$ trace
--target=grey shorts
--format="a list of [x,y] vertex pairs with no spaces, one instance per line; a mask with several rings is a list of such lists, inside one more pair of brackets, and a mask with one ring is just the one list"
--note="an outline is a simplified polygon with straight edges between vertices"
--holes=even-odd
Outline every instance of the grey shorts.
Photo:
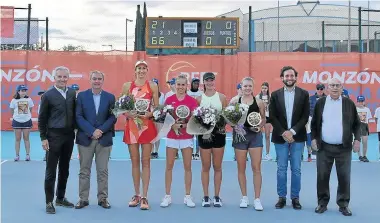
[[[252,131],[247,128],[244,128],[246,132],[246,135],[244,136],[246,140],[242,142],[237,143],[233,141],[232,144],[232,146],[236,149],[243,150],[247,150],[250,148],[264,147],[263,146],[263,137],[262,132],[258,132],[258,133]],[[235,130],[233,133],[234,139],[235,137]]]
[[360,128],[360,132],[361,136],[368,136],[369,134],[369,127],[367,123],[361,123]]

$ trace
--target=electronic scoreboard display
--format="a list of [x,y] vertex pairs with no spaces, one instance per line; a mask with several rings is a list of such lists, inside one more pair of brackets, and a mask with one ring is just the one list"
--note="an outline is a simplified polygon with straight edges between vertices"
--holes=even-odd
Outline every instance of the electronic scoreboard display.
[[240,44],[239,33],[239,18],[182,18],[146,17],[146,48],[221,48],[230,49],[239,48]]

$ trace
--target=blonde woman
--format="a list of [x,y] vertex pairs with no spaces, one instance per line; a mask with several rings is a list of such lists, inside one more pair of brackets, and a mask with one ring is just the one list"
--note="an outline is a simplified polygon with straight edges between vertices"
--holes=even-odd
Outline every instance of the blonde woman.
[[191,116],[191,112],[197,107],[197,100],[187,94],[187,75],[179,75],[175,80],[176,93],[165,100],[165,105],[171,105],[174,109],[173,115],[176,120],[176,124],[173,125],[171,130],[167,136],[166,160],[165,183],[166,194],[160,206],[163,207],[168,207],[171,203],[171,195],[172,171],[178,150],[181,150],[182,154],[185,176],[185,191],[184,204],[189,207],[195,207],[195,205],[190,194],[191,190],[192,178],[191,164],[192,160],[193,136],[188,134],[186,131],[187,124]]
[[[235,103],[241,103],[249,106],[247,118],[244,124],[244,129],[246,132],[245,136],[246,140],[242,142],[233,142],[232,145],[234,147],[238,171],[238,179],[242,195],[240,206],[242,208],[247,208],[249,204],[249,200],[247,194],[246,171],[246,159],[248,151],[251,158],[251,165],[253,173],[255,198],[254,201],[254,209],[261,212],[263,209],[260,199],[262,181],[261,168],[263,141],[261,130],[266,123],[265,110],[265,106],[263,102],[253,96],[253,89],[254,83],[253,78],[247,77],[242,80],[242,95],[239,99],[230,102]],[[260,113],[262,121],[258,127],[254,128],[249,124],[248,119],[249,114],[253,112]]]
[[[125,127],[123,141],[128,145],[132,166],[132,175],[134,184],[135,194],[129,203],[129,207],[137,207],[140,203],[140,210],[148,210],[149,206],[147,197],[150,179],[150,163],[152,147],[151,141],[156,137],[157,133],[156,127],[151,119],[152,115],[152,112],[148,111],[143,115],[139,115],[131,113],[126,113],[127,121]],[[138,61],[135,65],[135,80],[132,82],[128,82],[123,85],[123,95],[132,94],[136,100],[145,100],[151,102],[153,99],[153,105],[158,105],[159,102],[157,85],[153,82],[147,80],[148,66],[147,62],[143,61]],[[143,190],[142,197],[140,194],[140,161],[141,159],[142,171],[142,178]],[[138,116],[143,122],[144,128],[140,129],[138,127],[134,120]],[[142,149],[142,155],[140,158],[140,145]]]

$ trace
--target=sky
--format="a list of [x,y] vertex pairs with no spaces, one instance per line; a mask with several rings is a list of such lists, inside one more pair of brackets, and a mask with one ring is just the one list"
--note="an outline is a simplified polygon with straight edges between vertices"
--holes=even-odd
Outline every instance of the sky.
[[[86,50],[103,51],[111,50],[111,44],[113,50],[125,50],[126,34],[126,18],[133,20],[133,22],[129,22],[127,27],[128,31],[128,51],[133,50],[134,40],[134,28],[136,15],[137,5],[141,4],[141,14],[144,1],[130,0],[1,0],[1,5],[20,7],[27,7],[28,3],[32,4],[32,17],[42,19],[49,17],[49,42],[50,50],[59,50],[64,46],[70,44],[78,46],[83,46]],[[278,2],[271,0],[221,0],[217,1],[205,0],[168,0],[164,1],[156,0],[146,0],[148,16],[153,17],[159,16],[170,17],[214,17],[227,12],[240,8],[243,13],[247,13],[250,5],[253,11],[272,7],[277,7]],[[15,18],[27,18],[27,10],[15,10]],[[348,5],[348,0],[342,1],[332,1],[320,0],[321,3],[328,4],[333,4]],[[367,7],[368,0],[361,1],[351,1],[351,6],[358,6]],[[370,0],[370,8],[380,9],[380,1]],[[297,0],[290,1],[280,0],[280,6],[297,4]],[[44,36],[45,24],[41,21],[39,33]]]

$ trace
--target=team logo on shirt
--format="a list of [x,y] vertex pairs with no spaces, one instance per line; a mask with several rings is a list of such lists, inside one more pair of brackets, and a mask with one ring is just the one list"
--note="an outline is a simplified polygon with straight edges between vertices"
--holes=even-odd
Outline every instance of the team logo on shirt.
[[189,117],[190,113],[190,110],[188,106],[184,105],[181,105],[177,107],[176,111],[175,111],[178,118],[185,119],[188,117]]
[[28,114],[28,108],[29,110],[28,102],[26,101],[21,101],[17,102],[17,111],[19,115],[24,114]]

